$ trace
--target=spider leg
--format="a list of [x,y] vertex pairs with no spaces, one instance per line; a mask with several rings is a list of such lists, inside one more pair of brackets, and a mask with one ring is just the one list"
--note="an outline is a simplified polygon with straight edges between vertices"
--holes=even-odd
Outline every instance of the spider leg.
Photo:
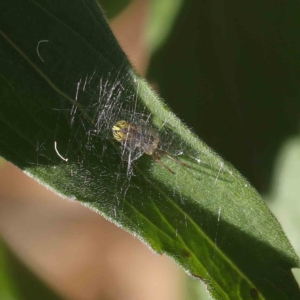
[[173,171],[166,165],[162,162],[161,162],[159,158],[154,158],[153,156],[154,161],[155,161],[162,166],[171,173],[174,174],[176,173]]
[[161,154],[166,156],[170,159],[174,161],[179,164],[180,164],[185,167],[190,168],[188,165],[183,162],[180,161],[176,159],[166,152],[162,150],[160,150]]

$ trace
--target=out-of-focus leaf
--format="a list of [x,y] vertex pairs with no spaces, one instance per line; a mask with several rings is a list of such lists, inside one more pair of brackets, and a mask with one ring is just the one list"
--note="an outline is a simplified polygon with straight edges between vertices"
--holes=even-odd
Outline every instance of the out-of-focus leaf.
[[[300,191],[300,137],[295,137],[288,140],[282,148],[276,163],[274,180],[272,185],[272,189],[269,195],[265,197],[271,209],[279,220],[298,255],[300,255],[300,243],[299,239],[300,223],[299,215],[300,215],[299,199]],[[297,272],[298,283],[300,281],[300,274],[298,269]]]
[[149,22],[148,29],[146,33],[147,41],[151,52],[155,52],[165,41],[173,27],[173,25],[183,4],[183,0],[165,0],[163,1],[157,0],[150,1],[151,7],[151,13],[149,18]]

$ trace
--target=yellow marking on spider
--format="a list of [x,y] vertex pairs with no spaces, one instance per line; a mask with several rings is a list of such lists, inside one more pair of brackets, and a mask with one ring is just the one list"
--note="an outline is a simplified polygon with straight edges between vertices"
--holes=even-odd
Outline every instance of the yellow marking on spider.
[[113,137],[119,142],[126,147],[130,149],[138,148],[144,153],[151,156],[153,159],[155,161],[162,166],[171,173],[174,174],[176,173],[161,161],[161,156],[166,156],[170,159],[183,166],[189,168],[188,165],[176,159],[166,152],[158,148],[160,141],[161,141],[159,135],[149,126],[143,121],[139,124],[131,123],[124,120],[120,120],[112,127]]

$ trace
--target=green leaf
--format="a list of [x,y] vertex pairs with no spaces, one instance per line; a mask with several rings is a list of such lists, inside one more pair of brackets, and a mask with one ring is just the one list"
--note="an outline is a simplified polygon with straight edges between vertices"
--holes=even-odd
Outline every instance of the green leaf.
[[[133,233],[158,253],[170,256],[190,274],[204,282],[214,299],[300,299],[299,289],[291,273],[291,268],[299,266],[299,260],[277,221],[253,188],[232,166],[224,161],[187,129],[138,75],[134,71],[113,36],[96,2],[92,0],[70,1],[38,1],[10,0],[1,5],[1,66],[0,154],[21,168],[28,174],[65,197],[79,201],[95,210],[116,224]],[[174,174],[142,152],[140,144],[136,149],[121,148],[112,135],[112,128],[119,119],[150,129],[144,132],[152,142],[139,136],[138,141],[153,145],[154,130],[160,137],[160,147],[181,162],[186,163],[188,168],[164,155],[160,161],[172,170]]]
[[152,53],[157,51],[162,45],[165,41],[172,28],[175,21],[183,5],[183,0],[166,0],[162,1],[158,0],[154,0],[150,2],[151,6],[151,11],[148,28],[146,33],[147,41],[149,48]]
[[[286,141],[286,142],[281,148],[275,166],[274,179],[272,185],[273,187],[270,194],[264,197],[269,204],[272,211],[281,223],[284,230],[287,236],[290,240],[297,254],[300,255],[300,242],[298,238],[298,234],[300,226],[299,213],[300,215],[300,208],[298,205],[300,190],[299,182],[300,180],[300,136],[298,135]],[[300,271],[298,268],[294,274],[298,282],[300,282]]]

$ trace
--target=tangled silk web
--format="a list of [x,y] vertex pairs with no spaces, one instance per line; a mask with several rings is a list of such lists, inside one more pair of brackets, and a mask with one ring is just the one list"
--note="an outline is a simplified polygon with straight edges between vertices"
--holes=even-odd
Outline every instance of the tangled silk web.
[[[88,74],[81,77],[77,84],[75,100],[70,113],[70,120],[73,131],[80,130],[85,132],[86,138],[83,146],[89,151],[95,151],[95,141],[101,140],[102,150],[99,158],[101,161],[108,150],[107,145],[113,144],[115,149],[119,152],[121,167],[126,169],[127,177],[131,177],[134,173],[133,163],[141,157],[144,153],[151,155],[153,151],[146,150],[147,140],[149,148],[150,142],[149,138],[157,137],[158,143],[153,148],[161,153],[165,153],[171,157],[176,156],[183,153],[183,143],[179,138],[174,136],[168,126],[168,120],[163,120],[162,125],[159,129],[154,125],[151,112],[139,97],[139,83],[130,72],[120,68],[119,72],[113,71],[109,72],[104,76],[99,77],[96,69],[92,74]],[[124,139],[117,142],[113,134],[113,127],[122,120],[126,121],[131,127],[142,128],[138,133],[134,135],[134,142],[129,142],[128,134],[124,133]],[[172,172],[166,165],[155,159],[158,162],[168,170]]]
[[[142,198],[145,191],[139,187],[144,186],[151,193],[151,183],[157,180],[154,174],[161,178],[166,178],[166,174],[172,174],[167,187],[168,192],[178,196],[183,204],[185,199],[181,184],[182,180],[182,175],[186,176],[192,172],[199,179],[207,177],[212,185],[221,180],[225,171],[223,162],[214,163],[207,147],[194,149],[188,142],[184,134],[180,133],[181,128],[174,127],[176,117],[160,104],[160,111],[147,102],[149,98],[154,97],[151,90],[128,68],[111,69],[105,73],[98,67],[92,72],[80,73],[76,82],[73,86],[74,92],[74,99],[70,106],[70,101],[65,101],[66,106],[61,106],[59,119],[63,110],[71,129],[67,149],[62,156],[69,159],[67,164],[71,175],[78,170],[79,182],[77,177],[70,180],[70,186],[66,186],[65,191],[72,190],[75,185],[84,192],[97,191],[97,195],[103,194],[105,199],[115,199],[117,204],[122,202],[128,194],[128,189],[140,191]],[[179,177],[179,171],[182,167],[186,170]],[[124,122],[125,127],[119,126]],[[58,143],[57,155],[60,148]]]

